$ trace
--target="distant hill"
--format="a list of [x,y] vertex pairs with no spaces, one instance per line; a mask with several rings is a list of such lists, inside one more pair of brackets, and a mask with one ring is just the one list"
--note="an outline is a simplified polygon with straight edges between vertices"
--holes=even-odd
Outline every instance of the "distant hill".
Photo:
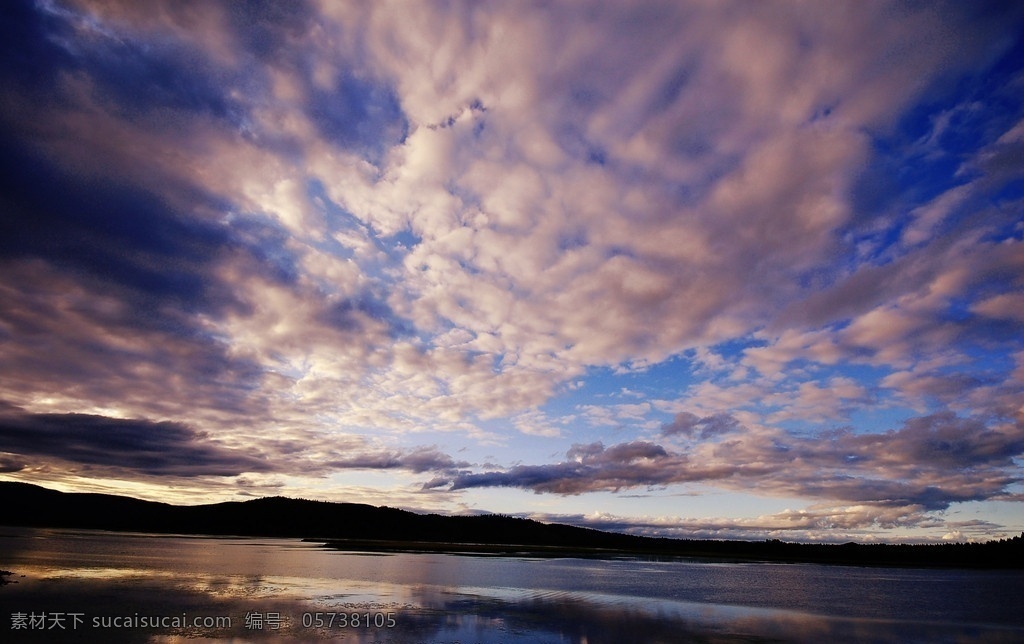
[[551,556],[601,556],[631,554],[771,561],[797,561],[865,565],[1024,568],[1024,536],[981,544],[896,545],[878,544],[797,544],[775,540],[758,542],[672,539],[635,536],[499,515],[463,516],[442,516],[353,503],[335,503],[275,497],[195,506],[179,506],[112,495],[61,492],[25,483],[0,482],[0,525],[190,534],[289,537],[320,541],[335,547],[365,550],[423,550],[492,553],[526,552]]

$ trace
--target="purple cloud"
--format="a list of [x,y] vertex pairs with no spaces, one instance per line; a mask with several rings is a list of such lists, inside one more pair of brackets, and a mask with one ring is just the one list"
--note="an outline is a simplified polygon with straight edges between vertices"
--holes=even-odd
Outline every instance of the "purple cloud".
[[65,461],[83,466],[99,466],[161,476],[231,476],[246,472],[266,472],[274,468],[265,456],[230,448],[183,424],[165,421],[157,422],[140,419],[124,419],[85,414],[30,414],[6,405],[0,414],[0,450],[19,455],[23,458]]
[[934,510],[945,509],[952,503],[1001,497],[1020,477],[1013,474],[1013,458],[1024,453],[1024,428],[1019,424],[1001,424],[992,429],[981,419],[942,414],[910,419],[902,428],[879,434],[864,434],[842,429],[819,437],[800,437],[774,432],[760,434],[747,430],[735,422],[707,421],[686,413],[679,414],[664,434],[691,434],[696,426],[719,423],[719,430],[713,435],[719,442],[701,445],[688,452],[673,451],[656,444],[638,441],[605,447],[602,443],[575,445],[566,453],[566,461],[548,465],[520,465],[501,471],[460,474],[451,478],[440,477],[425,485],[429,489],[446,487],[453,490],[481,487],[515,487],[543,493],[570,495],[681,483],[705,482],[731,489],[756,489],[765,494],[870,504],[881,507],[918,507]]

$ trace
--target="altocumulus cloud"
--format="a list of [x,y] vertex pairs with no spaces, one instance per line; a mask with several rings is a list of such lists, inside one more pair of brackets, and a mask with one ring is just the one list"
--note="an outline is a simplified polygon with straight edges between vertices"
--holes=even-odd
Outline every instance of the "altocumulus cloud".
[[[1024,10],[1014,3],[638,3],[176,2],[121,3],[68,0],[12,3],[0,19],[0,396],[7,401],[0,470],[27,475],[40,460],[147,478],[242,479],[248,487],[343,495],[360,470],[424,503],[460,503],[487,486],[552,493],[564,504],[587,492],[694,487],[807,499],[807,516],[765,520],[824,530],[853,525],[932,527],[933,514],[959,501],[1019,499],[1021,401],[1024,373],[1019,292],[1024,286],[1019,159],[1024,137],[1020,58]],[[495,446],[509,446],[506,463],[493,464]],[[707,529],[743,529],[725,519]]]

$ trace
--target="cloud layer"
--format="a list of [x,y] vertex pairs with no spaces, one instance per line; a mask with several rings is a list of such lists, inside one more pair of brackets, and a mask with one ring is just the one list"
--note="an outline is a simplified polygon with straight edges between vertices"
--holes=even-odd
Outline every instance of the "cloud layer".
[[701,485],[823,502],[907,510],[926,525],[953,503],[1020,497],[1024,258],[1020,153],[1024,142],[1020,8],[1007,3],[847,3],[818,7],[786,3],[578,3],[559,5],[160,2],[144,4],[70,1],[17,3],[0,21],[0,401],[5,401],[0,470],[61,480],[60,468],[92,467],[123,481],[183,477],[214,490],[234,480],[330,495],[353,482],[331,478],[356,469],[394,475],[388,488],[427,505],[467,503],[485,487],[563,494]]
[[684,411],[662,430],[666,436],[681,433],[680,427],[690,427],[688,444],[672,450],[658,443],[640,441],[604,446],[601,442],[573,445],[560,463],[548,465],[520,465],[504,471],[463,474],[449,481],[441,478],[428,483],[429,488],[448,484],[454,490],[478,487],[518,487],[541,493],[571,494],[699,482],[736,490],[756,489],[761,493],[791,498],[814,498],[898,508],[913,507],[928,510],[946,510],[951,503],[996,498],[1010,485],[1022,480],[1013,459],[1024,452],[1024,424],[1007,421],[989,429],[981,419],[963,419],[947,413],[910,419],[901,428],[883,433],[864,434],[841,428],[805,439],[777,430],[751,430],[731,418],[714,417],[699,419]]

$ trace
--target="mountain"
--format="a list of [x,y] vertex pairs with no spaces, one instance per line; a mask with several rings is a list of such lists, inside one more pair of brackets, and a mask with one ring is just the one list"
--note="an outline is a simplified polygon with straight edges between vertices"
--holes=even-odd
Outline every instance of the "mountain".
[[276,497],[194,506],[179,506],[112,495],[85,493],[65,493],[20,482],[0,482],[0,525],[165,533],[305,538],[349,549],[378,550],[425,550],[493,553],[528,552],[539,555],[606,556],[612,554],[639,554],[649,556],[707,557],[733,560],[796,561],[862,565],[1024,568],[1024,536],[978,544],[799,544],[773,540],[762,542],[671,539],[635,536],[499,515],[444,516],[352,503],[337,503]]
[[533,520],[497,515],[465,516],[444,516],[352,503],[334,503],[277,497],[194,506],[178,506],[112,495],[84,493],[65,493],[25,483],[0,482],[0,524],[41,527],[56,527],[170,533],[288,537],[329,540],[342,539],[408,541],[435,543],[507,544],[601,548],[622,548],[641,543],[643,538],[557,524],[544,524]]

